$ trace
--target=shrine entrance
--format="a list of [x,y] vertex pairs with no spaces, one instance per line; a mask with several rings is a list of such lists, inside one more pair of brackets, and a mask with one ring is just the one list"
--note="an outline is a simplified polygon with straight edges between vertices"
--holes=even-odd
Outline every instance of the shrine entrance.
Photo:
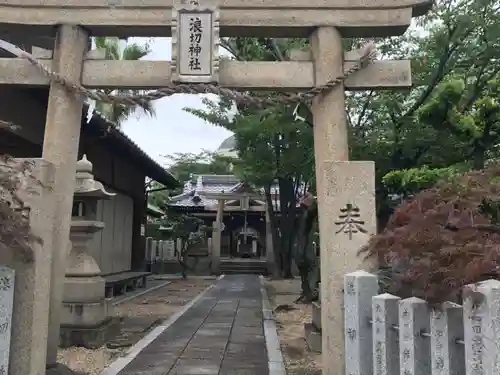
[[[0,20],[4,34],[14,41],[22,36],[23,45],[47,46],[47,40],[55,40],[53,50],[32,55],[2,40],[0,46],[18,58],[0,58],[0,85],[50,87],[42,158],[56,166],[54,194],[57,199],[53,221],[52,244],[53,251],[49,332],[47,359],[48,365],[56,364],[62,296],[68,247],[71,212],[83,104],[86,98],[111,103],[135,103],[145,100],[152,100],[178,93],[212,93],[225,96],[238,103],[260,107],[281,103],[291,104],[305,102],[311,106],[313,116],[321,246],[323,329],[324,372],[343,374],[343,331],[339,297],[344,274],[359,268],[358,250],[376,230],[373,162],[349,162],[345,100],[345,90],[368,90],[411,87],[410,61],[373,61],[375,51],[371,43],[356,51],[342,51],[342,37],[382,37],[402,34],[409,26],[413,17],[425,14],[432,4],[431,0],[339,0],[326,2],[322,0],[301,1],[291,0],[226,0],[218,2],[175,4],[173,0],[2,0]],[[219,38],[229,36],[262,37],[268,38],[295,37],[309,38],[309,50],[290,52],[287,61],[244,62],[218,59]],[[146,37],[172,37],[172,61],[145,61],[105,60],[105,56],[88,52],[90,36]],[[366,233],[358,233],[350,239],[335,224],[340,211],[348,203],[356,204]],[[220,218],[218,214],[214,229],[213,266],[218,272],[220,254]],[[158,89],[141,96],[109,95],[101,89]],[[253,96],[244,93],[253,90],[289,91],[295,94]],[[273,252],[267,251],[267,261],[273,263]],[[266,211],[266,227],[270,221]],[[225,206],[223,197],[218,206]]]

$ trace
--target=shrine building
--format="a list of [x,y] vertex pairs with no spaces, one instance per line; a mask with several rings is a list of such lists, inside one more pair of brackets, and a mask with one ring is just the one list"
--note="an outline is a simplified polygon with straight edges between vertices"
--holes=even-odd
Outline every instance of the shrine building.
[[[221,269],[228,265],[230,260],[239,260],[244,259],[265,262],[273,257],[268,251],[272,244],[272,237],[269,222],[266,226],[266,205],[263,189],[252,189],[234,175],[192,175],[190,179],[185,182],[183,192],[179,195],[172,197],[168,206],[169,211],[182,212],[202,219],[207,227],[213,227],[211,246],[217,246],[217,241],[214,240],[216,229],[217,213],[220,206],[219,201],[224,200],[221,216],[220,235],[220,251]],[[235,144],[235,137],[231,136],[222,142],[216,152],[220,156],[236,157]],[[274,185],[271,190],[273,201],[279,201],[279,193],[278,186]]]

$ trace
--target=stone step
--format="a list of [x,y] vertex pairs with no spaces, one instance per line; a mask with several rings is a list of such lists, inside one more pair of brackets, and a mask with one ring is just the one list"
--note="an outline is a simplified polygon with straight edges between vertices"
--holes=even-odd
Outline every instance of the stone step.
[[220,272],[221,274],[232,275],[252,274],[255,275],[264,275],[268,272],[265,270],[261,270],[243,269],[237,270],[233,269],[229,269],[223,270],[221,268]]
[[322,349],[322,343],[321,332],[314,327],[312,323],[304,323],[304,325],[305,339],[309,348],[311,352],[321,353]]
[[314,327],[321,331],[322,327],[321,326],[321,303],[319,302],[313,302],[312,305],[312,323]]
[[225,274],[254,274],[263,275],[267,273],[266,263],[258,260],[227,261],[222,260],[220,264],[220,273]]

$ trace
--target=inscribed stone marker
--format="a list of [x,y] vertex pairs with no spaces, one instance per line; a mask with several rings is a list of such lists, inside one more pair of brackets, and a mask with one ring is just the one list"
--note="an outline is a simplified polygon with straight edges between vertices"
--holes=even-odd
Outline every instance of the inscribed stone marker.
[[174,82],[197,83],[218,82],[218,55],[219,39],[218,12],[215,7],[207,6],[201,6],[190,4],[185,4],[173,8],[172,37],[172,79]]
[[398,333],[392,328],[398,324],[398,307],[400,299],[399,297],[386,293],[372,298],[372,311],[373,347],[373,370],[374,375],[399,375],[399,354]]
[[456,340],[463,338],[463,312],[461,306],[451,302],[445,302],[440,309],[432,310],[430,323],[431,329],[431,353],[432,375],[465,375],[464,360],[464,345],[457,344]]
[[[323,360],[324,369],[331,369],[331,373],[340,373],[340,369],[344,369],[344,318],[342,313],[343,297],[344,275],[363,268],[364,264],[363,256],[357,253],[367,243],[371,235],[376,232],[375,184],[374,163],[362,161],[326,161],[323,166],[323,182],[327,193],[318,197],[319,216],[321,239],[321,285]],[[367,304],[371,314],[371,297]],[[372,353],[365,354],[371,362]]]
[[500,365],[499,345],[500,339],[500,326],[498,323],[500,320],[500,281],[496,280],[488,280],[475,284],[467,285],[463,290],[464,301],[463,306],[465,359],[466,367],[466,375],[491,375],[499,373]]
[[355,375],[372,375],[373,371],[372,360],[372,330],[369,322],[372,317],[372,299],[378,292],[378,281],[376,276],[364,271],[357,271],[345,275],[344,282],[345,333],[345,373]]
[[427,304],[424,300],[415,297],[411,297],[400,301],[399,306],[399,334],[400,356],[400,373],[403,375],[429,375],[431,368],[431,363],[430,356],[431,356],[429,339],[419,333],[424,332],[429,333],[430,325],[429,312]]
[[9,360],[12,318],[14,293],[14,283],[15,271],[11,268],[4,266],[0,266],[0,375],[5,375],[8,373],[9,365]]

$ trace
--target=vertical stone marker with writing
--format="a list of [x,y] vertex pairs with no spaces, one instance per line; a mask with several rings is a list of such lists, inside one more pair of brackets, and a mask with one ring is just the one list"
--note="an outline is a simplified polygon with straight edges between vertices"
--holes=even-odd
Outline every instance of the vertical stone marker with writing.
[[172,13],[173,18],[172,23],[172,81],[183,83],[218,83],[218,71],[219,65],[218,60],[219,38],[219,13],[217,7],[194,4],[182,4],[174,7]]
[[[342,285],[344,284],[343,275],[363,268],[363,256],[358,255],[358,251],[367,243],[371,235],[376,232],[375,181],[374,162],[355,161],[349,162],[345,161],[333,162],[324,163],[324,173],[323,178],[326,195],[318,197],[318,205],[323,215],[320,219],[320,233],[329,233],[321,236],[321,286],[323,359],[325,368],[333,369],[341,367],[338,362],[343,360],[344,355],[344,339],[343,330],[337,329],[344,326],[344,318],[341,308],[343,301]],[[362,355],[371,361],[371,353]],[[371,298],[367,304],[371,310]],[[333,370],[327,374],[338,372]]]
[[9,360],[11,336],[11,329],[13,308],[14,290],[14,283],[15,271],[11,268],[4,266],[0,266],[0,375],[7,375],[9,367]]

